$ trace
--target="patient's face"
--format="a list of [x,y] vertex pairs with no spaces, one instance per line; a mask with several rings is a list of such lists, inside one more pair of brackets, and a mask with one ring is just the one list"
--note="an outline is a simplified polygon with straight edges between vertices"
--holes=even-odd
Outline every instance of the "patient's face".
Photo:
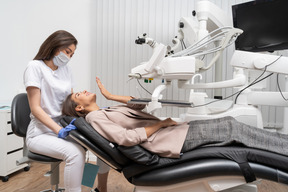
[[74,93],[73,92],[71,99],[79,105],[83,105],[81,106],[86,107],[96,102],[96,94],[88,92],[89,91],[83,90],[85,91]]

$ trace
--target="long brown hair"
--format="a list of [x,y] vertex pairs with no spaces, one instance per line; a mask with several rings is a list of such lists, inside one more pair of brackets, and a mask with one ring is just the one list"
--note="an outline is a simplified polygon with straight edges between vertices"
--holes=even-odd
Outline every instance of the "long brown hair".
[[78,104],[74,101],[73,101],[71,97],[72,97],[72,94],[73,93],[69,94],[63,103],[62,108],[62,115],[70,116],[75,117],[85,117],[86,115],[86,113],[83,113],[75,110],[75,108],[76,108]]
[[76,47],[78,43],[77,39],[70,33],[64,30],[58,30],[49,36],[42,44],[37,54],[34,59],[35,60],[51,60],[59,49],[63,49],[66,48],[72,44],[76,45],[74,46]]

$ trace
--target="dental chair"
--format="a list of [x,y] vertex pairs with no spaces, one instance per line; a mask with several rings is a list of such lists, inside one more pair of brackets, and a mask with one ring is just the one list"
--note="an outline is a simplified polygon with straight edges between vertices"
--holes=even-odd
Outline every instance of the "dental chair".
[[19,160],[16,162],[18,165],[24,163],[29,163],[32,161],[34,161],[51,165],[51,169],[44,175],[46,176],[50,176],[50,179],[51,189],[43,190],[43,192],[57,192],[64,191],[64,189],[60,189],[58,186],[59,182],[59,166],[62,161],[62,160],[57,159],[50,157],[34,153],[28,150],[26,144],[25,139],[27,130],[30,120],[30,109],[28,101],[27,94],[26,93],[22,93],[15,96],[12,102],[11,113],[11,119],[12,129],[14,133],[15,134],[20,137],[23,137],[24,141],[23,152],[23,158]]
[[[262,179],[270,180],[276,182],[288,185],[288,157],[278,154],[266,151],[244,147],[238,144],[225,147],[202,147],[185,153],[178,159],[165,158],[149,152],[139,145],[130,147],[119,146],[106,140],[87,123],[84,118],[80,117],[74,123],[77,129],[70,132],[69,136],[86,148],[92,152],[99,158],[115,170],[122,173],[129,182],[135,186],[135,191],[139,192],[180,191],[184,192],[188,191],[207,192],[219,191],[242,192],[256,192],[257,188],[256,184]],[[72,119],[72,117],[64,117],[60,122],[65,127]]]

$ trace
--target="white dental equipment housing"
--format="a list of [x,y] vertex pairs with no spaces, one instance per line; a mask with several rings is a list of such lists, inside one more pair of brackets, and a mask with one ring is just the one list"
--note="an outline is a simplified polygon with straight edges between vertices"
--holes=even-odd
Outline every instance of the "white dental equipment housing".
[[[179,117],[180,121],[186,121],[216,118],[227,116],[231,116],[240,121],[259,128],[263,128],[262,112],[258,109],[258,105],[264,105],[288,107],[288,102],[283,99],[279,92],[264,92],[265,85],[260,83],[250,86],[252,82],[254,73],[270,72],[282,74],[288,74],[288,58],[267,54],[242,51],[235,51],[231,60],[231,64],[234,69],[233,79],[220,81],[209,83],[194,83],[194,78],[209,69],[216,63],[225,48],[233,43],[237,37],[243,32],[241,29],[233,28],[230,18],[222,10],[212,3],[206,0],[198,2],[196,10],[197,18],[180,18],[179,27],[177,38],[173,39],[174,46],[170,47],[156,42],[145,34],[143,38],[137,39],[149,45],[153,48],[153,53],[149,61],[143,63],[132,69],[128,77],[141,79],[152,78],[165,79],[166,83],[162,84],[155,88],[147,107],[148,112],[152,113],[156,110],[162,108],[162,103],[158,101],[162,99],[161,92],[169,87],[172,80],[178,80],[178,88],[191,90],[188,103],[192,105],[187,108],[187,112]],[[194,89],[204,89],[227,88],[230,87],[241,92],[235,103],[229,100],[225,100],[214,102],[215,100],[209,98],[205,92],[195,92]],[[205,65],[200,58],[204,55],[210,54],[214,53],[213,57],[208,65]],[[188,40],[190,46],[183,50],[179,51],[180,44],[184,37]],[[254,185],[247,185],[245,191],[250,192],[254,192],[258,190]],[[222,190],[223,183],[214,184]],[[288,92],[283,92],[283,96],[288,98]],[[209,48],[208,44],[213,44],[215,48]],[[234,186],[241,186],[235,183],[226,188]],[[209,190],[208,189],[202,189],[198,191],[204,192]]]
[[[149,44],[153,49],[153,53],[149,61],[142,63],[131,70],[129,77],[140,79],[157,78],[166,80],[166,84],[158,86],[152,95],[151,101],[148,105],[148,111],[153,112],[163,106],[157,101],[162,98],[161,92],[167,88],[172,80],[178,80],[178,87],[184,89],[194,89],[197,87],[192,87],[198,85],[200,89],[231,87],[244,85],[245,81],[245,76],[236,71],[235,75],[235,79],[207,84],[188,84],[195,74],[208,70],[216,63],[225,48],[234,42],[235,38],[242,33],[242,30],[231,27],[232,26],[232,22],[220,8],[208,1],[200,1],[197,5],[197,21],[192,18],[181,18],[179,23],[180,27],[178,37],[173,39],[174,45],[173,47],[163,45],[163,44],[155,42],[152,38],[147,37],[146,34],[136,40],[137,44]],[[206,93],[201,93],[202,94],[191,92],[190,100],[188,102],[201,105],[205,101]],[[195,117],[188,117],[193,110],[194,109],[190,109],[189,108],[185,118],[182,114],[182,120],[188,120],[199,119],[198,114],[201,114],[201,119],[206,118],[215,118],[204,115],[203,111],[208,111],[202,107],[202,110],[194,110],[200,112],[197,114],[192,113]],[[179,49],[180,43],[183,39],[185,35],[191,45],[184,50],[168,55],[171,53]],[[212,53],[216,53],[208,65],[204,67],[204,62],[200,59],[203,55]],[[207,46],[212,44],[214,47],[207,50]]]

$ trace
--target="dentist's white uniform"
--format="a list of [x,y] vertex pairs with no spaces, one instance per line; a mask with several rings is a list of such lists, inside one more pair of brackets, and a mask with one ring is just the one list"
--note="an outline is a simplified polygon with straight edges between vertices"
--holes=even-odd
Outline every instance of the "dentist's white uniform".
[[[85,155],[86,153],[83,147],[71,140],[59,138],[53,131],[44,125],[36,118],[31,113],[31,120],[27,132],[26,140],[28,149],[33,152],[59,159],[65,160],[64,178],[65,191],[74,192],[80,192],[84,165],[85,163]],[[68,65],[59,67],[54,71],[50,68],[41,60],[32,60],[28,65],[24,73],[24,84],[26,88],[31,87],[36,87],[40,89],[41,93],[41,106],[46,113],[56,122],[59,123],[61,112],[62,104],[66,97],[71,93],[72,83],[72,74]]]

